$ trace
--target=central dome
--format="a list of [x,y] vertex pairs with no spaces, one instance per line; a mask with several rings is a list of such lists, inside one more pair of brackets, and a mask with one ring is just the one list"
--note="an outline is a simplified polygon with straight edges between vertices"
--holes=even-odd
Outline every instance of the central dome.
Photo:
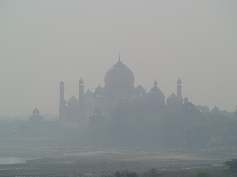
[[104,80],[105,82],[105,86],[112,88],[125,87],[129,88],[133,87],[134,83],[134,76],[132,71],[128,68],[119,60],[115,65],[114,65],[106,72]]

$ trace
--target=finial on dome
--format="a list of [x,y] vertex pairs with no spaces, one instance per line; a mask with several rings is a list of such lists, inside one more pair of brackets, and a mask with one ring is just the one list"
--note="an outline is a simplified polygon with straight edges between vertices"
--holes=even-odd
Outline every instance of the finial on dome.
[[157,82],[155,78],[154,87],[158,86],[157,85]]
[[119,54],[119,62],[120,60],[120,52]]

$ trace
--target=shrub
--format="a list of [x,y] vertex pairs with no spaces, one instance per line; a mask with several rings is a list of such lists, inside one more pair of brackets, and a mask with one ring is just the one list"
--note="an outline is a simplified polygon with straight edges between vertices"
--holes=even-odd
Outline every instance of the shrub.
[[228,169],[232,172],[236,173],[237,171],[237,159],[233,159],[230,161],[226,161],[224,164],[230,168]]
[[196,176],[197,177],[210,177],[210,175],[208,173],[204,172],[198,172]]

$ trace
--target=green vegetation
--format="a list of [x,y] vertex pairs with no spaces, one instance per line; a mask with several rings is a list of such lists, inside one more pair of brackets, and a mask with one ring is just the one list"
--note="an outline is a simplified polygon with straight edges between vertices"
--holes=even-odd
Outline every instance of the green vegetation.
[[[155,168],[139,171],[122,170],[113,172],[114,168],[109,168],[103,163],[99,164],[95,163],[83,164],[78,162],[76,163],[68,163],[72,160],[66,160],[67,164],[64,160],[64,163],[60,162],[62,159],[55,160],[51,161],[50,159],[46,159],[42,161],[32,161],[25,164],[3,165],[0,166],[1,171],[0,176],[9,177],[16,176],[39,177],[37,176],[46,177],[73,177],[77,176],[84,177],[88,176],[93,177],[224,177],[222,176],[229,177],[234,177],[237,175],[223,170],[223,168],[210,168],[204,169],[176,170],[166,171],[158,170]],[[135,164],[127,164],[131,167]]]
[[[181,111],[160,116],[156,111],[149,111],[142,108],[128,108],[122,105],[115,108],[111,113],[112,121],[104,122],[100,122],[90,125],[85,133],[77,129],[59,129],[53,126],[48,126],[39,124],[35,125],[28,121],[0,121],[0,137],[1,143],[0,152],[0,156],[25,156],[32,157],[39,156],[48,157],[43,159],[28,161],[27,163],[8,165],[0,165],[0,176],[96,176],[119,177],[208,177],[231,177],[236,176],[237,168],[237,159],[233,159],[224,163],[226,166],[215,167],[210,165],[212,163],[223,164],[224,159],[235,157],[237,153],[237,115],[225,112],[203,114],[198,112],[192,104],[183,106]],[[92,147],[96,149],[103,148],[105,156],[93,156],[95,157],[87,156],[72,157],[73,153],[78,154],[84,147]],[[137,150],[153,150],[149,155],[144,158],[140,153],[134,152],[137,156],[135,161],[131,160],[130,153]],[[121,154],[106,152],[105,148],[111,149],[120,147],[126,149],[126,153],[120,158]],[[170,159],[159,159],[162,153],[170,155]],[[190,153],[184,159],[174,158],[175,155],[181,156],[186,153]],[[190,156],[198,158],[194,159],[189,159]]]
[[234,173],[237,173],[237,159],[232,159],[231,161],[227,161],[226,160],[225,165],[228,166],[230,171]]
[[224,177],[222,176],[229,177],[235,177],[235,175],[225,172],[221,172],[217,173],[213,171],[203,172],[199,172],[195,170],[187,171],[189,172],[181,171],[163,172],[160,172],[152,168],[152,169],[142,173],[139,173],[127,171],[121,171],[123,172],[116,171],[114,174],[110,175],[103,175],[103,177]]
[[210,175],[208,173],[204,172],[198,172],[196,176],[197,177],[210,177]]
[[[227,170],[232,164],[236,169],[236,160],[233,159],[225,163],[226,166],[220,166],[210,165],[217,163],[224,163],[216,160],[208,161],[208,159],[196,160],[191,158],[187,159],[180,156],[175,158],[181,158],[179,159],[173,159],[175,154],[173,154],[171,159],[166,159],[168,158],[160,159],[165,153],[152,153],[140,151],[141,152],[131,152],[123,150],[119,152],[114,150],[110,151],[105,151],[95,150],[91,151],[83,150],[78,151],[71,149],[66,150],[64,149],[59,150],[55,149],[43,149],[44,153],[54,152],[50,158],[46,158],[30,160],[25,163],[6,165],[0,165],[0,176],[8,177],[13,176],[28,176],[36,177],[41,176],[62,177],[60,176],[69,177],[79,176],[102,177],[224,177],[232,177],[236,176],[236,172]],[[88,155],[84,154],[92,154],[93,152],[97,152],[100,154]],[[80,151],[82,155],[77,155]],[[152,159],[155,155],[157,159]],[[166,153],[167,156],[171,155]],[[56,155],[59,157],[54,157]],[[64,156],[69,155],[71,156]]]
[[198,112],[193,104],[189,103],[190,104],[184,104],[181,110],[170,114],[160,115],[158,110],[149,111],[143,107],[127,107],[124,105],[116,106],[111,112],[111,120],[106,122],[99,121],[95,124],[89,125],[85,133],[75,129],[58,129],[56,121],[51,123],[45,122],[35,124],[28,121],[13,121],[9,122],[4,120],[0,120],[0,140],[27,141],[53,141],[69,143],[86,147],[90,146],[95,147],[125,147],[163,149],[196,150],[205,148],[236,147],[237,145],[237,117],[235,113],[221,112],[212,112],[204,114]]
[[191,105],[184,105],[181,111],[176,112],[164,115],[160,115],[154,111],[148,111],[142,107],[133,108],[129,108],[123,105],[116,107],[111,113],[112,118],[111,123],[94,125],[91,129],[88,129],[89,141],[92,145],[102,145],[111,147],[152,147],[170,149],[176,148],[177,149],[193,149],[226,147],[236,147],[237,143],[236,134],[237,136],[237,117],[232,113],[224,112],[212,113],[212,112],[204,114],[197,111],[194,105],[190,104]]

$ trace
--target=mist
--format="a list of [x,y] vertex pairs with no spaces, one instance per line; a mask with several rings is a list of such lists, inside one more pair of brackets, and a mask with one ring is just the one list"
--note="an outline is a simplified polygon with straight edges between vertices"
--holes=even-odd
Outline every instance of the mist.
[[237,39],[236,32],[237,26],[236,1],[224,1],[151,1],[147,2],[141,1],[121,1],[117,2],[105,1],[99,2],[86,1],[1,1],[0,10],[1,27],[0,31],[1,91],[0,115],[22,115],[29,114],[37,106],[43,113],[58,114],[59,91],[58,86],[60,81],[65,81],[65,97],[67,101],[73,95],[78,99],[78,81],[82,77],[85,83],[85,89],[94,89],[99,85],[104,86],[104,75],[118,60],[119,53],[123,62],[135,75],[135,86],[141,85],[148,90],[152,88],[154,80],[157,79],[159,88],[163,91],[166,98],[172,93],[176,91],[176,81],[180,77],[183,83],[183,95],[188,97],[195,105],[204,105],[212,108],[216,105],[222,110],[233,111],[235,107],[237,98],[235,93],[237,86],[234,76],[236,75],[237,55],[236,49]]
[[[177,1],[172,0],[164,1],[153,0],[149,1],[108,1],[42,0],[28,1],[0,0],[0,82],[0,171],[3,176],[19,175],[24,176],[99,176],[104,175],[112,177],[132,176],[136,177],[169,175],[182,176],[186,175],[198,176],[198,169],[214,175],[226,176],[226,167],[236,162],[237,144],[237,93],[236,67],[237,63],[237,1],[206,0],[192,1],[187,0]],[[230,167],[229,172],[237,172]]]

